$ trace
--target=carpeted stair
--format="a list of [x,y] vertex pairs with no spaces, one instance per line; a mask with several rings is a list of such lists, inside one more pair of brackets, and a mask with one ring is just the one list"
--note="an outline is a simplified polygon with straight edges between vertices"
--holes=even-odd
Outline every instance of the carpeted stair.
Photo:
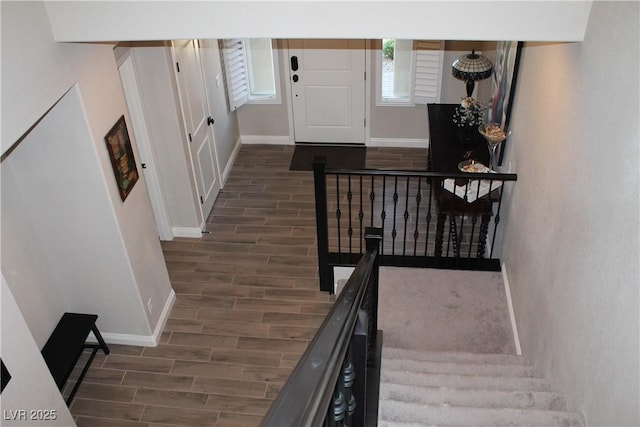
[[379,427],[462,426],[584,426],[583,420],[579,414],[567,411],[564,398],[551,390],[550,382],[537,376],[522,356],[499,354],[479,354],[448,352],[427,352],[389,348],[383,348],[381,373],[379,419]]

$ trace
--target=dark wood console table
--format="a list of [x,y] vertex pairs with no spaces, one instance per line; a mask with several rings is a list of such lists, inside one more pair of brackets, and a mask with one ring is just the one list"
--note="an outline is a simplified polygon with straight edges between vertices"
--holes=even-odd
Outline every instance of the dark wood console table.
[[[430,170],[434,172],[453,173],[459,172],[458,164],[465,159],[465,154],[487,166],[490,158],[486,141],[477,131],[471,133],[469,139],[461,140],[459,136],[459,129],[453,122],[453,114],[458,104],[428,104],[429,134],[429,141],[428,162]],[[464,215],[481,216],[481,222],[477,253],[477,258],[483,258],[485,250],[489,224],[492,214],[493,194],[488,197],[482,197],[470,203],[448,191],[440,183],[434,187],[438,209],[436,233],[435,256],[442,256],[443,239],[446,216],[450,217],[451,234],[455,256],[459,256],[459,235],[456,231],[455,216]]]

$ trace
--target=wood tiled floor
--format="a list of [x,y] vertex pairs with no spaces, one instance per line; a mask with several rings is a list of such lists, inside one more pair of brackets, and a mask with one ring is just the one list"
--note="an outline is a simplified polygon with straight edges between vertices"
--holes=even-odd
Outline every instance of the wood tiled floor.
[[[85,427],[257,426],[313,336],[332,304],[332,297],[318,291],[312,172],[290,172],[288,168],[293,150],[293,146],[249,145],[242,147],[224,189],[219,195],[207,224],[207,234],[201,239],[177,239],[162,244],[169,273],[177,299],[158,346],[154,348],[112,345],[110,356],[97,356],[71,407],[78,426]],[[367,168],[426,169],[426,150],[368,148]]]

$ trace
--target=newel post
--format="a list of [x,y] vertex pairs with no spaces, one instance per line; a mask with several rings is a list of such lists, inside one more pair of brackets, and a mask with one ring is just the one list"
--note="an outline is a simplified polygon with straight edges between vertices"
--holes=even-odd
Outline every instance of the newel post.
[[[365,297],[368,301],[367,305],[368,309],[369,325],[368,323],[369,349],[375,349],[378,326],[377,327],[378,307],[379,268],[381,255],[379,253],[382,240],[382,229],[374,227],[365,227],[365,233],[366,249],[368,253],[376,252],[373,271],[372,271],[367,293]],[[374,355],[374,351],[370,351],[370,357]]]
[[313,160],[314,182],[316,217],[317,240],[319,277],[320,291],[327,291],[332,294],[335,294],[333,268],[329,263],[329,245],[328,226],[327,203],[327,194],[325,170],[327,161],[325,156],[316,156]]

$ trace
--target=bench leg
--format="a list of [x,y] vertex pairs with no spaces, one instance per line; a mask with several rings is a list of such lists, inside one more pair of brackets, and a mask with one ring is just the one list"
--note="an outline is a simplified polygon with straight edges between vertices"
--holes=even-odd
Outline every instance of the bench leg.
[[89,369],[96,354],[98,350],[96,346],[92,351],[90,356],[84,367],[73,388],[69,396],[66,401],[66,402],[69,407],[84,378]]
[[110,352],[110,351],[107,345],[103,339],[99,331],[95,325],[95,323],[92,327],[92,331],[97,340],[100,347],[107,356]]

